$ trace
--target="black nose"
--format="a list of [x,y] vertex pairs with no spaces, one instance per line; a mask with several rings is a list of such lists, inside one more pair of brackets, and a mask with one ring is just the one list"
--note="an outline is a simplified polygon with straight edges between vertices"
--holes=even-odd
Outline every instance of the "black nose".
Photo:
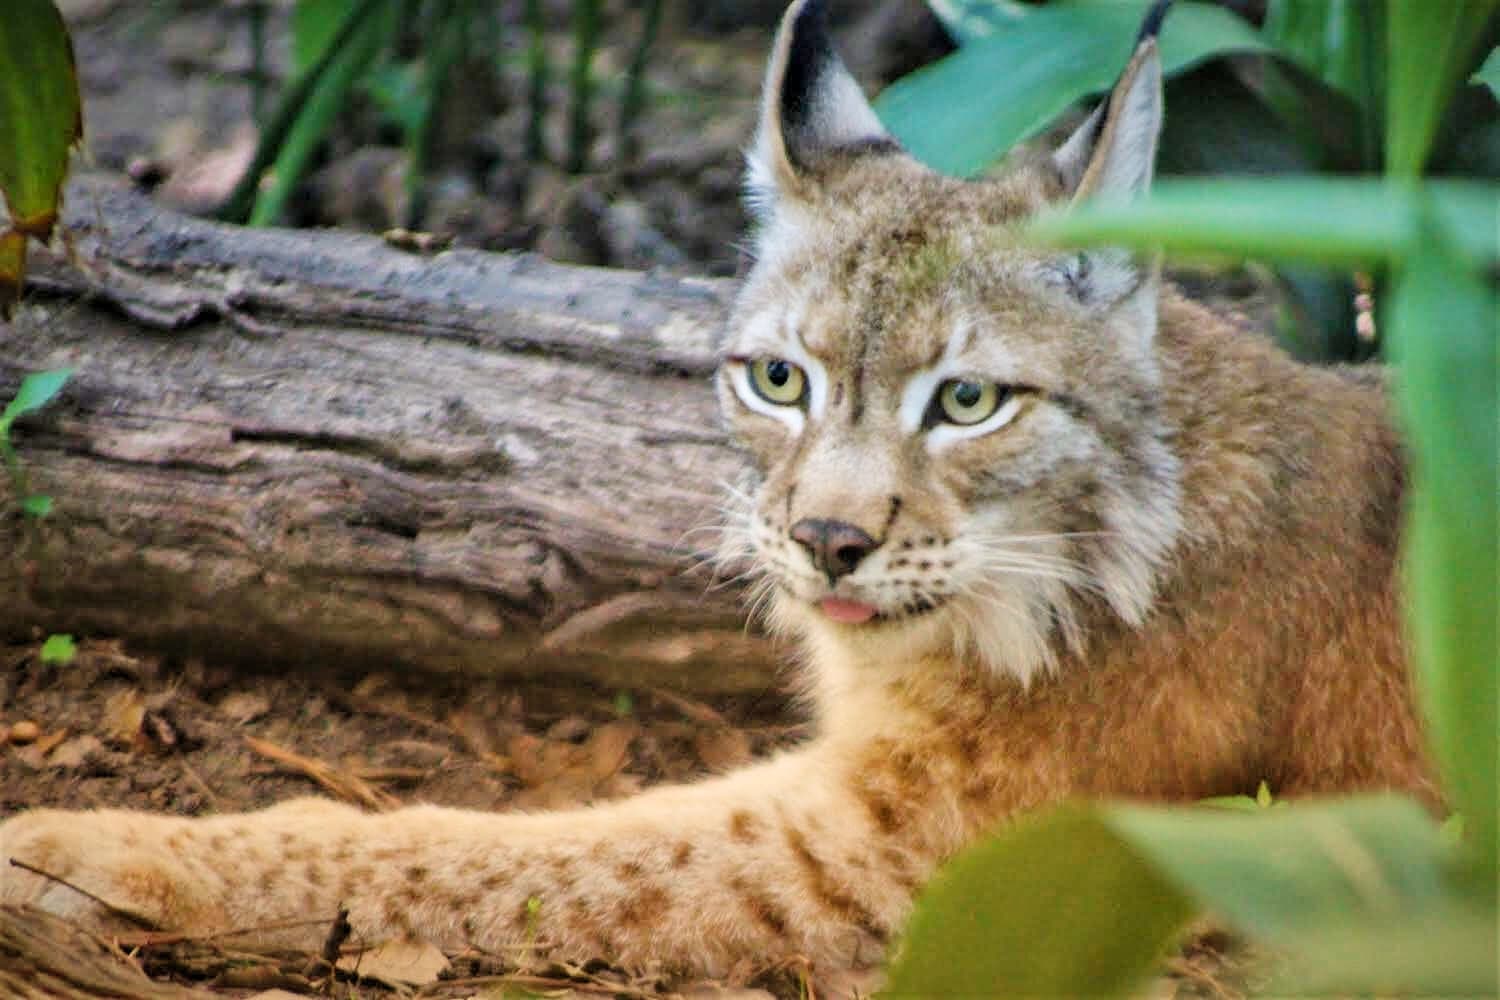
[[861,560],[880,544],[863,530],[849,523],[836,520],[807,518],[799,521],[791,527],[790,536],[808,551],[816,568],[833,579],[849,574],[855,569]]

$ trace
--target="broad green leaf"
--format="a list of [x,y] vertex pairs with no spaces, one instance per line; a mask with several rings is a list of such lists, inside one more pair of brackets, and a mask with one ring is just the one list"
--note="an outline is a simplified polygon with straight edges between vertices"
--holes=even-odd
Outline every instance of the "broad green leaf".
[[[957,175],[973,175],[988,167],[1016,143],[1040,131],[1080,98],[1108,89],[1125,65],[1147,4],[1144,0],[1069,0],[1034,9],[1008,27],[967,44],[957,52],[892,84],[875,103],[882,120],[913,154],[934,168]],[[1266,51],[1266,45],[1248,24],[1220,6],[1186,1],[1171,9],[1159,39],[1165,72],[1172,74],[1210,58],[1230,52]]]
[[1470,78],[1470,83],[1487,86],[1496,97],[1500,99],[1500,45],[1491,50],[1481,67]]
[[1350,102],[1351,120],[1330,122],[1325,115],[1329,109],[1296,105],[1297,92],[1308,90],[1305,82],[1275,66],[1267,66],[1263,91],[1269,102],[1289,121],[1305,121],[1317,132],[1332,125],[1353,130],[1359,142],[1357,164],[1368,171],[1380,168],[1380,138],[1383,126],[1386,4],[1383,0],[1270,0],[1261,34],[1283,55],[1303,71],[1335,90]]
[[1386,169],[1398,177],[1413,178],[1421,174],[1450,91],[1463,74],[1469,55],[1481,38],[1483,25],[1495,8],[1497,0],[1400,0],[1392,4],[1388,20],[1389,92],[1386,104],[1387,124]]
[[1377,930],[1362,922],[1336,923],[1306,930],[1267,988],[1266,994],[1273,997],[1322,997],[1367,994],[1382,997],[1493,997],[1497,995],[1497,925],[1495,909],[1481,904],[1452,901],[1441,906],[1411,913],[1411,919],[1393,926],[1382,924]]
[[65,665],[72,662],[78,652],[73,636],[69,634],[51,634],[44,642],[39,652],[39,657],[42,663]]
[[51,0],[9,0],[0,22],[0,137],[0,195],[8,220],[0,226],[0,317],[8,316],[20,292],[26,255],[25,238],[49,239],[58,216],[63,182],[67,173],[70,151],[82,134],[81,104],[71,44],[63,20]]
[[1105,814],[1107,824],[1180,889],[1242,930],[1273,941],[1293,941],[1302,930],[1329,921],[1405,919],[1405,914],[1448,898],[1439,826],[1414,802],[1389,795],[1293,804],[1285,809],[1264,809],[1250,814],[1214,809],[1165,809],[1129,806],[1110,807]]
[[1157,874],[1102,818],[1098,808],[1066,807],[1042,815],[1021,819],[1000,834],[962,853],[938,873],[922,894],[900,942],[884,996],[1122,996],[1149,973],[1194,909],[1185,896]]
[[[1222,254],[1298,260],[1334,265],[1376,265],[1420,248],[1416,223],[1417,193],[1404,186],[1373,179],[1302,178],[1265,180],[1162,180],[1147,198],[1128,204],[1099,202],[1044,216],[1031,226],[1031,236],[1040,241],[1065,244],[1153,247],[1186,254]],[[1500,261],[1500,187],[1475,182],[1431,182],[1423,189],[1461,257],[1477,262]]]
[[13,421],[22,415],[39,409],[53,399],[73,373],[70,368],[29,374],[23,379],[16,395],[0,414],[0,434],[7,432]]
[[1500,682],[1500,643],[1496,609],[1500,607],[1500,531],[1497,527],[1500,486],[1500,331],[1500,302],[1433,219],[1424,216],[1421,233],[1424,252],[1413,255],[1399,277],[1386,333],[1399,371],[1398,394],[1411,453],[1412,482],[1406,554],[1408,621],[1414,644],[1421,693],[1430,723],[1430,733],[1454,807],[1465,816],[1467,829],[1494,889],[1497,830],[1497,686]]
[[71,45],[61,17],[51,0],[8,0],[5,16],[0,18],[0,137],[0,187],[14,228],[38,238],[47,239],[55,222],[60,188],[67,170],[70,149],[82,134],[81,108]]
[[[1493,904],[1478,903],[1453,887],[1450,875],[1450,851],[1436,823],[1415,802],[1389,795],[1299,803],[1255,813],[1120,806],[1103,810],[1104,821],[1176,888],[1244,932],[1285,954],[1284,978],[1271,986],[1270,995],[1330,995],[1370,989],[1401,995],[1492,995],[1495,987]],[[1085,886],[1094,873],[1085,870],[1074,877]]]
[[955,41],[963,45],[991,36],[998,30],[1005,30],[1036,9],[1018,0],[928,0],[928,5]]

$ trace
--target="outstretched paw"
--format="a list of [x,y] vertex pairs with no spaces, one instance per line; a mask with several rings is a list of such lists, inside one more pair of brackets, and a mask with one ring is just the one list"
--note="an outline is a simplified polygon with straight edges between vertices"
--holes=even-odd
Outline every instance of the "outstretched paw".
[[188,873],[169,848],[165,818],[118,812],[72,812],[37,809],[0,822],[0,903],[36,905],[51,913],[100,929],[187,928],[213,920],[214,910],[207,889]]

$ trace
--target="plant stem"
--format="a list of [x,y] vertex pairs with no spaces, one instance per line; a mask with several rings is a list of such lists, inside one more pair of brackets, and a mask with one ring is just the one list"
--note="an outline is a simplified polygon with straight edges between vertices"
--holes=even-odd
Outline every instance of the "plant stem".
[[571,74],[572,99],[570,133],[570,147],[567,168],[571,173],[581,173],[588,169],[588,157],[592,134],[590,126],[590,114],[593,90],[591,64],[597,45],[600,28],[601,0],[576,0],[574,11],[574,57]]
[[251,0],[247,12],[252,63],[251,68],[251,90],[252,118],[259,123],[263,117],[268,79],[268,71],[266,57],[266,27],[267,13],[265,0]]
[[542,0],[527,0],[525,15],[529,39],[528,60],[530,76],[529,111],[526,145],[527,160],[534,163],[545,160],[543,125],[546,102],[546,90],[550,72],[546,47]]
[[629,65],[625,92],[622,102],[619,121],[619,140],[623,158],[627,160],[634,159],[638,143],[633,134],[633,127],[643,105],[645,93],[644,79],[650,51],[659,29],[664,0],[649,0],[645,12],[641,34]]
[[255,203],[263,173],[277,158],[286,140],[318,85],[336,62],[342,50],[352,42],[384,0],[364,0],[358,6],[350,9],[331,41],[315,63],[299,76],[279,102],[269,121],[264,127],[251,163],[216,215],[220,220],[241,223],[248,218]]

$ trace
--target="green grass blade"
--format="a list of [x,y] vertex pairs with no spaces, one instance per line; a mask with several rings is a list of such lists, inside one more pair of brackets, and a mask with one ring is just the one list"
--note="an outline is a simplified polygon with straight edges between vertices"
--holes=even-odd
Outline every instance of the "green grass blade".
[[248,221],[251,226],[271,225],[278,221],[285,205],[311,158],[337,115],[345,106],[349,92],[391,40],[400,15],[400,0],[385,0],[368,6],[368,14],[360,21],[348,43],[332,51],[332,61],[322,65],[316,80],[288,130],[271,167],[272,177],[268,186],[258,192]]
[[[1371,178],[1302,178],[1263,180],[1163,180],[1147,198],[1130,204],[1090,204],[1044,216],[1031,227],[1030,238],[1053,244],[1155,247],[1182,254],[1249,256],[1344,266],[1376,266],[1419,247],[1414,192],[1406,187]],[[1437,218],[1452,235],[1457,254],[1472,262],[1500,261],[1500,187],[1489,183],[1432,182],[1425,186]]]
[[903,933],[883,997],[928,996],[1095,997],[1124,996],[1148,974],[1195,907],[1104,822],[1098,809],[1068,807],[1037,816],[1023,818],[994,838],[968,850],[944,867],[925,889]]
[[1496,0],[1391,0],[1389,19],[1389,92],[1386,104],[1387,126],[1386,170],[1399,177],[1414,178],[1422,172],[1449,95],[1468,64],[1469,57],[1482,36],[1481,30],[1496,6]]
[[[902,78],[879,96],[875,106],[886,126],[920,159],[939,170],[968,177],[987,168],[1019,141],[1039,132],[1079,99],[1108,88],[1125,65],[1147,0],[1073,0],[1036,8],[1010,26],[975,41],[937,63]],[[1231,52],[1265,51],[1268,47],[1248,24],[1223,8],[1205,3],[1181,2],[1173,8],[1160,35],[1164,69],[1171,74],[1215,56]]]
[[1423,252],[1413,256],[1398,280],[1386,334],[1399,369],[1398,393],[1411,455],[1412,480],[1406,553],[1408,617],[1431,735],[1454,807],[1461,812],[1493,892],[1497,860],[1497,731],[1497,686],[1500,682],[1500,637],[1498,633],[1500,533],[1497,524],[1500,490],[1500,350],[1500,302],[1431,216],[1424,213],[1421,231]]
[[391,0],[359,0],[358,5],[349,10],[335,35],[314,65],[297,76],[290,88],[280,100],[269,122],[264,125],[250,164],[216,214],[225,221],[244,222],[250,214],[257,199],[264,173],[274,162],[286,143],[289,135],[300,119],[309,100],[326,75],[353,41],[371,16]]
[[358,4],[358,0],[297,0],[291,17],[293,69],[297,75],[305,74],[327,54]]
[[600,34],[602,14],[602,0],[575,0],[573,7],[573,27],[574,51],[570,74],[570,107],[569,148],[567,166],[570,173],[582,173],[588,169],[590,149],[593,137],[591,115],[595,86],[592,65]]

